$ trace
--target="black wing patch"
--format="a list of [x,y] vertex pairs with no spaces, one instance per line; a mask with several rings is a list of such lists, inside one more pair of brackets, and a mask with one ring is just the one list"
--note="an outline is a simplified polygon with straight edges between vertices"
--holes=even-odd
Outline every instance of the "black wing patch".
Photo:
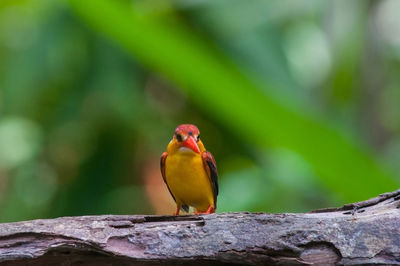
[[211,184],[213,192],[214,200],[214,204],[215,210],[217,207],[217,197],[219,192],[218,183],[218,174],[216,164],[214,159],[211,153],[205,150],[202,154],[203,164],[210,179]]

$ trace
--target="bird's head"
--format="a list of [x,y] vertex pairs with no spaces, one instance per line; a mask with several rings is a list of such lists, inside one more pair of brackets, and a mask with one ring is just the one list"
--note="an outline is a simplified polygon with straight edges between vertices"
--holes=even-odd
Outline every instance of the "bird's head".
[[179,150],[182,150],[189,149],[196,153],[200,153],[201,151],[199,147],[199,143],[202,148],[202,145],[199,137],[200,133],[199,130],[195,125],[187,124],[183,124],[178,126],[175,130],[175,132],[173,138],[171,142],[177,146]]

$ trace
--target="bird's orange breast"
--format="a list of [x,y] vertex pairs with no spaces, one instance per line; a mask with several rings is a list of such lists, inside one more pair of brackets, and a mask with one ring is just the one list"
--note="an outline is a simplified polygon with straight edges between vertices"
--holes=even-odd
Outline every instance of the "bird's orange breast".
[[189,151],[183,149],[182,151],[178,151],[173,154],[169,154],[166,160],[165,169],[166,181],[178,204],[184,204],[195,207],[199,211],[206,211],[209,206],[214,206],[213,194],[209,178],[204,168],[202,158],[200,154]]

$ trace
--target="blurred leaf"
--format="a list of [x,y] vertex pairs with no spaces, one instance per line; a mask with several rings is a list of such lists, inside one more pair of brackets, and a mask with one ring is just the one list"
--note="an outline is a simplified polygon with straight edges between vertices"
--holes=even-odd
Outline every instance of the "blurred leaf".
[[292,71],[295,77],[296,77],[300,84],[303,84],[305,88],[312,88],[321,83],[326,77],[329,72],[331,63],[331,56],[328,45],[328,41],[320,28],[312,23],[306,22],[304,23],[297,23],[289,29],[286,35],[285,48]]
[[[151,208],[147,202],[142,199],[146,198],[145,192],[141,186],[125,186],[110,191],[102,200],[100,204],[102,206],[106,213],[121,214],[132,213],[151,214]],[[123,203],[128,203],[130,204],[120,204]]]
[[49,203],[50,199],[54,196],[57,186],[57,178],[56,174],[52,168],[47,165],[44,165],[36,162],[34,163],[28,164],[23,167],[19,168],[14,178],[16,195],[27,207],[33,208],[37,208]]
[[40,127],[32,121],[19,117],[3,117],[0,121],[0,168],[7,169],[16,167],[30,160],[39,152],[42,139],[42,132]]
[[[218,199],[218,211],[260,211],[265,210],[265,199],[272,194],[266,183],[266,180],[262,178],[261,170],[257,166],[253,165],[253,166],[236,171],[232,171],[222,177],[220,181],[220,194],[224,195]],[[240,197],[238,197],[238,193],[240,193]]]
[[390,175],[384,171],[364,149],[360,147],[356,140],[351,140],[319,119],[312,116],[305,110],[296,109],[267,95],[243,76],[227,59],[222,53],[195,35],[182,24],[152,20],[136,14],[126,2],[103,0],[70,0],[71,7],[92,27],[117,42],[133,56],[138,58],[152,69],[163,74],[178,84],[194,103],[243,139],[256,146],[263,147],[282,147],[293,150],[305,158],[314,168],[316,173],[329,188],[350,201],[359,200],[396,188],[398,185]]

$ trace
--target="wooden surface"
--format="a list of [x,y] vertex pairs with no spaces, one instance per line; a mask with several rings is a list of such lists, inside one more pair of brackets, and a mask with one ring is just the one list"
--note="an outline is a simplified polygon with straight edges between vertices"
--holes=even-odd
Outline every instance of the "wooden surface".
[[244,264],[312,264],[317,265],[340,264],[400,264],[400,189],[366,201],[347,205],[341,208],[320,210],[309,213],[291,214],[241,213],[221,213],[204,216],[175,216],[114,215],[71,217],[0,224],[0,265],[167,265],[220,265],[233,263]]

